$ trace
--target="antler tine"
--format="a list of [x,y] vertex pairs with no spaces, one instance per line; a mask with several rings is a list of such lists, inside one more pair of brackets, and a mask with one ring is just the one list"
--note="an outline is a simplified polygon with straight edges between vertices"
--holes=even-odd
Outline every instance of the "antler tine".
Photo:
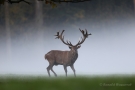
[[91,33],[89,34],[88,33],[87,29],[85,29],[86,33],[85,35],[87,39],[89,37],[87,36],[92,35]]
[[86,33],[87,34],[88,34],[87,29],[85,29]]
[[87,35],[93,35],[91,33]]
[[56,39],[58,38],[59,40],[59,32],[56,33],[58,34],[53,36],[56,36],[55,40]]
[[70,46],[73,46],[71,42],[69,41]]
[[68,46],[73,46],[71,42],[67,40],[66,42],[70,45]]
[[79,30],[81,31],[80,27]]
[[80,29],[79,27],[79,29],[84,36],[85,32],[85,31]]
[[82,31],[79,27],[80,32],[84,33],[83,32],[83,29]]
[[61,35],[62,36],[64,31],[66,30],[62,30]]
[[67,45],[69,44],[64,41],[64,35],[63,37],[61,36],[60,38],[63,43]]
[[85,34],[86,38],[88,38],[88,34],[87,29],[85,29],[86,33]]
[[82,43],[86,40],[81,37],[82,40],[81,41],[79,40],[77,44],[75,46],[82,44]]
[[59,39],[65,44],[69,46],[74,46],[70,43],[72,42],[65,42],[64,40],[64,36],[62,36],[65,30],[63,30],[60,35],[58,31],[56,36],[55,34],[56,38],[55,39],[59,38],[57,39]]

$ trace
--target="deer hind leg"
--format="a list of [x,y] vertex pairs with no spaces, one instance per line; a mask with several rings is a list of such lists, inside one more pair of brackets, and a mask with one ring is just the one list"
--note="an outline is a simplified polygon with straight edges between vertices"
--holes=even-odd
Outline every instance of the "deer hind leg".
[[51,76],[50,73],[50,69],[52,71],[53,64],[50,63],[48,67],[47,66],[47,70],[49,77]]
[[47,68],[47,71],[50,78],[50,72],[51,66],[50,64]]
[[53,68],[54,64],[52,63],[51,62],[47,68],[47,71],[50,78],[51,74],[50,76],[50,69],[54,74],[56,78],[57,74],[53,71]]
[[64,65],[64,68],[66,75],[67,78],[67,67],[68,66]]
[[56,78],[57,76],[57,75],[53,70],[53,68],[51,68],[51,70],[54,74]]
[[70,66],[74,73],[75,78],[76,76],[75,70],[73,65]]

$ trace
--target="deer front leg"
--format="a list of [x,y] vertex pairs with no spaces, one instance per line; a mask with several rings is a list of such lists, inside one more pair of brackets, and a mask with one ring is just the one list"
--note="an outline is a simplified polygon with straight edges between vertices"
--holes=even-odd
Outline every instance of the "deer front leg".
[[67,67],[68,66],[64,65],[64,68],[66,75],[67,78]]
[[73,65],[70,66],[74,73],[75,78],[76,76],[75,70]]

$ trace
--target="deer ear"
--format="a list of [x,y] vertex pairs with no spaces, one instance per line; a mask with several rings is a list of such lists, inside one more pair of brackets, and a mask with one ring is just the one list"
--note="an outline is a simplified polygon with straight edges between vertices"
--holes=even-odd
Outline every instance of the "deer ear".
[[70,49],[71,49],[70,45],[69,48]]
[[77,46],[77,50],[78,49],[82,46]]

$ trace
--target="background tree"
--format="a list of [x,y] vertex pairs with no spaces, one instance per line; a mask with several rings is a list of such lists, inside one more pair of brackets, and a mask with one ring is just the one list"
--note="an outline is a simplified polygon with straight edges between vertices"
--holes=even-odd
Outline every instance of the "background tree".
[[[37,32],[37,33],[36,37],[37,35],[37,40],[40,44],[41,48],[43,45],[43,41],[42,43],[43,39],[43,30],[46,30],[44,29],[46,28],[43,29],[43,3],[36,0],[35,0],[36,4],[35,5],[36,9],[35,7],[35,24]],[[37,50],[39,50],[40,51],[38,48],[37,46]],[[37,52],[38,52],[39,51],[37,51]]]
[[[90,0],[35,0],[38,1],[44,1],[46,5],[47,4],[50,4],[53,8],[58,6],[55,4],[57,3],[65,2],[68,3],[68,2],[75,3],[87,1],[92,1]],[[11,4],[16,3],[24,2],[30,5],[31,4],[29,0],[15,0],[17,1],[13,0],[6,0],[8,1],[4,0],[1,0],[0,3],[1,4],[3,4],[3,6],[5,2],[7,2]]]
[[11,52],[11,33],[10,28],[9,15],[9,7],[7,2],[5,5],[5,23],[6,35],[6,39],[7,51],[6,49],[7,53],[7,60],[10,60],[12,55],[11,54],[12,50]]
[[135,0],[133,0],[134,8],[134,12],[135,10]]

